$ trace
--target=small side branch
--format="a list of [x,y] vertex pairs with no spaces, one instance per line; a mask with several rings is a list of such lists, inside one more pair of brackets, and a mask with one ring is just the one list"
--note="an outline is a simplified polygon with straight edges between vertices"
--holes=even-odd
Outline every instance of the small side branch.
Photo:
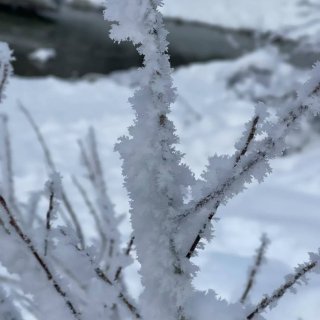
[[[125,252],[125,255],[128,256],[130,255],[134,242],[134,236],[132,236],[128,244],[127,248]],[[114,281],[118,281],[118,279],[119,279],[122,272],[123,267],[121,266],[119,266],[116,272]]]
[[236,158],[235,162],[234,167],[236,167],[243,156],[246,154],[251,143],[254,139],[256,135],[257,128],[260,116],[255,116],[252,121],[250,130],[249,131],[246,142],[242,149],[240,151]]
[[240,299],[240,301],[243,305],[245,303],[250,292],[256,280],[257,273],[258,273],[265,258],[267,248],[270,242],[266,234],[263,234],[261,238],[261,242],[260,246],[257,251],[257,254],[255,258],[254,264],[251,269],[250,271],[248,280],[244,291]]
[[54,193],[52,190],[49,197],[49,205],[46,216],[46,234],[44,248],[44,256],[46,256],[48,252],[49,236],[51,228],[51,223],[52,215],[54,208]]
[[93,218],[98,233],[100,237],[101,243],[101,249],[99,261],[102,258],[106,249],[108,240],[106,234],[105,236],[105,231],[102,224],[100,220],[100,218],[93,204],[90,200],[88,195],[86,191],[75,176],[74,177],[73,175],[72,180],[75,186],[78,190],[84,201],[89,211],[89,212]]
[[274,292],[271,296],[265,296],[253,311],[247,316],[247,320],[251,320],[252,319],[257,315],[264,311],[266,308],[271,307],[271,305],[275,303],[285,295],[290,289],[292,290],[294,285],[299,283],[299,280],[303,280],[307,273],[311,271],[317,266],[317,262],[316,261],[312,261],[310,262],[305,264],[301,267],[297,268],[296,273],[291,276],[286,277],[288,280],[281,286],[276,290]]

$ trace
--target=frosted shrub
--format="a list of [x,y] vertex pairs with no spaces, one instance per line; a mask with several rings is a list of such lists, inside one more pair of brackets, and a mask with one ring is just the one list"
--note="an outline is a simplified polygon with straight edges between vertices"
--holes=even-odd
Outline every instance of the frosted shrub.
[[[257,306],[247,305],[247,297],[262,263],[268,241],[267,237],[263,237],[243,295],[238,303],[231,303],[220,299],[215,291],[202,292],[194,289],[193,280],[199,268],[191,260],[204,246],[204,240],[211,241],[217,210],[242,191],[254,180],[262,182],[271,171],[269,160],[282,155],[286,147],[285,137],[298,125],[301,117],[318,115],[320,108],[320,65],[315,65],[306,84],[301,87],[296,98],[277,110],[277,114],[270,116],[266,107],[260,104],[256,106],[254,117],[247,122],[242,135],[236,144],[234,154],[212,156],[200,179],[196,179],[190,169],[182,162],[183,156],[175,147],[179,142],[174,125],[170,118],[170,107],[175,100],[176,94],[172,81],[166,38],[167,34],[159,8],[163,2],[159,0],[105,0],[105,18],[112,22],[110,37],[116,41],[131,41],[143,57],[143,67],[139,70],[141,84],[130,101],[135,113],[134,124],[130,127],[128,136],[122,137],[116,146],[123,160],[123,174],[130,199],[130,210],[133,233],[125,250],[121,250],[118,221],[108,195],[94,131],[90,130],[87,137],[79,142],[82,162],[95,194],[94,202],[75,176],[73,180],[95,222],[98,240],[89,248],[82,226],[67,194],[45,141],[35,121],[25,108],[21,107],[41,143],[51,175],[43,190],[34,193],[28,204],[21,206],[15,199],[12,172],[10,168],[10,147],[7,133],[1,136],[2,181],[0,203],[1,230],[0,235],[1,264],[5,267],[13,284],[1,287],[0,319],[22,320],[27,310],[37,319],[120,320],[124,319],[173,320],[226,320],[263,319],[261,313],[269,307],[274,307],[280,298],[289,290],[294,290],[296,285],[306,281],[306,273],[319,272],[320,260],[319,253],[310,253],[310,259],[296,268],[293,274],[287,276],[284,283],[269,296],[265,296]],[[128,294],[122,274],[123,269],[132,262],[129,254],[135,245],[143,289],[138,303]],[[1,48],[1,97],[10,72],[10,53],[5,44]],[[37,204],[44,196],[47,204],[47,213],[44,219],[35,214]],[[65,223],[61,224],[58,215],[64,217]]]

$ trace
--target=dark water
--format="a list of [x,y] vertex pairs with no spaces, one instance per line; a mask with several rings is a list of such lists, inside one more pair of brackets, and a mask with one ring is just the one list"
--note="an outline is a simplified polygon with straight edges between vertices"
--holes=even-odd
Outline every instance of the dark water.
[[[108,37],[108,24],[103,20],[101,12],[76,10],[67,8],[57,13],[43,14],[37,16],[26,12],[8,10],[0,6],[0,39],[9,43],[15,53],[16,61],[14,65],[16,74],[26,76],[40,76],[50,74],[65,78],[76,77],[91,73],[98,73],[107,74],[113,71],[126,69],[141,65],[141,59],[137,54],[135,49],[130,43],[114,44]],[[173,19],[165,21],[169,32],[170,50],[172,66],[176,67],[194,62],[201,62],[218,59],[233,59],[255,48],[255,37],[253,32],[244,30],[230,30],[198,23],[187,23]],[[55,58],[44,64],[33,61],[29,58],[30,54],[38,48],[54,48],[57,54]],[[303,66],[310,66],[316,60],[317,54],[309,53],[309,56],[292,55],[291,59],[293,63]],[[277,45],[285,52],[292,52],[295,44],[281,39]]]

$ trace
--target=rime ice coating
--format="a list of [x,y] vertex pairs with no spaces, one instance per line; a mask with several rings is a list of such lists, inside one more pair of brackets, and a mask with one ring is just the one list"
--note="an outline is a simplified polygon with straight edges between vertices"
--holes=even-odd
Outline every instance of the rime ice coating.
[[[247,124],[243,135],[235,147],[237,151],[231,156],[215,156],[209,159],[209,164],[201,179],[195,183],[193,175],[187,167],[182,164],[182,155],[174,148],[178,141],[173,123],[169,120],[170,106],[175,101],[175,90],[172,83],[171,70],[167,53],[167,32],[164,27],[162,16],[158,10],[163,2],[156,0],[105,0],[106,9],[105,18],[113,23],[110,32],[111,38],[119,42],[128,40],[132,42],[143,57],[143,66],[140,70],[141,86],[129,100],[136,116],[133,124],[129,129],[129,136],[121,138],[116,147],[123,160],[123,174],[125,178],[125,184],[131,200],[131,217],[138,257],[144,290],[140,298],[143,316],[147,319],[162,320],[211,318],[222,319],[244,319],[244,307],[237,305],[231,305],[218,299],[214,293],[206,294],[196,291],[192,285],[192,280],[197,269],[189,260],[201,245],[201,238],[212,239],[212,227],[211,222],[221,204],[225,204],[233,197],[245,189],[247,184],[255,180],[262,182],[271,171],[269,160],[281,155],[285,148],[285,137],[296,125],[300,117],[311,112],[318,113],[318,93],[316,89],[319,82],[319,71],[314,69],[310,80],[304,87],[295,104],[282,107],[274,121],[263,106],[257,106],[253,119]],[[194,197],[188,204],[183,203],[187,188],[192,188]],[[211,310],[206,313],[197,314],[189,309],[191,304],[194,310]],[[211,307],[202,305],[205,300]]]

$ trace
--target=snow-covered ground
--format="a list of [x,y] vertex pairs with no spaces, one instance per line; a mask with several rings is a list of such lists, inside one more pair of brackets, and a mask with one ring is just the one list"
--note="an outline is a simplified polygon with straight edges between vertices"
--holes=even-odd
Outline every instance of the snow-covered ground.
[[276,30],[285,25],[296,22],[297,6],[298,0],[215,0],[200,0],[196,1],[190,0],[178,1],[166,1],[163,10],[166,16],[183,18],[187,20],[198,21],[235,28],[248,28],[253,29]]
[[[244,28],[260,30],[278,30],[291,24],[295,25],[300,11],[298,5],[302,0],[213,0],[175,0],[171,1],[164,1],[163,12],[165,16],[175,18],[180,18],[191,21],[202,22],[234,28]],[[104,0],[88,0],[97,5],[101,5]],[[74,0],[75,2],[80,0]]]
[[[303,152],[273,162],[274,171],[264,184],[251,186],[248,190],[219,211],[220,222],[216,226],[216,237],[197,258],[202,269],[195,283],[199,288],[216,290],[222,297],[237,300],[243,288],[248,268],[262,232],[267,232],[272,241],[268,255],[268,263],[264,266],[251,300],[255,301],[276,287],[297,263],[307,260],[307,252],[316,250],[320,245],[319,229],[320,225],[320,141],[317,135],[305,148]],[[84,222],[88,227],[87,233],[92,232],[92,222],[84,210],[81,200],[70,181],[70,174],[83,175],[79,160],[77,139],[84,136],[89,126],[94,126],[97,132],[110,194],[118,213],[128,212],[128,202],[122,183],[119,155],[113,152],[113,146],[119,136],[124,134],[133,117],[127,101],[133,90],[119,77],[102,77],[91,83],[87,80],[65,81],[50,77],[37,79],[26,79],[14,77],[9,86],[6,99],[1,109],[10,116],[17,194],[20,199],[25,199],[30,191],[42,189],[44,183],[47,179],[47,172],[42,153],[34,134],[17,107],[19,101],[27,107],[36,119],[51,149],[68,190]],[[181,148],[186,154],[185,160],[199,175],[206,164],[207,157],[217,152],[231,152],[235,141],[241,132],[243,125],[250,117],[253,111],[253,103],[245,97],[240,99],[238,94],[249,88],[256,94],[263,97],[270,91],[285,90],[296,85],[296,79],[305,77],[304,73],[272,58],[272,51],[257,53],[233,62],[218,62],[190,66],[176,71],[174,77],[180,95],[173,109],[173,115],[181,140]],[[289,295],[280,302],[279,307],[267,315],[267,319],[294,319],[315,320],[320,312],[319,299],[320,277],[313,276],[310,285],[300,289],[297,296]],[[237,94],[226,86],[231,76],[248,68],[249,64],[258,65],[263,69],[276,69],[275,75],[258,81],[246,77],[237,87]],[[131,268],[128,273],[132,289],[137,295],[139,288],[135,268]],[[128,221],[122,224],[123,240],[128,239],[130,227]]]

